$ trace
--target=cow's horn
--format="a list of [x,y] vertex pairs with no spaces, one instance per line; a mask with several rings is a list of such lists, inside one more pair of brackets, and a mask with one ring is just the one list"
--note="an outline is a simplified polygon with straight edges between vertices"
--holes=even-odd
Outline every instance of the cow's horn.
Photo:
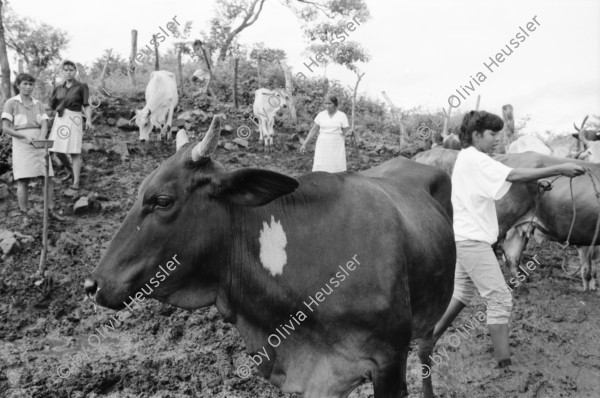
[[220,127],[221,122],[225,120],[225,115],[221,114],[218,114],[214,116],[210,126],[202,141],[193,148],[192,153],[192,160],[196,162],[202,159],[208,159],[216,148],[220,137],[221,128]]
[[176,139],[176,149],[178,152],[180,148],[189,142],[189,140],[186,132],[185,129],[181,129],[177,132]]
[[579,129],[577,129],[579,133],[578,136],[579,140],[583,143],[586,148],[588,147],[589,143],[588,139],[585,136],[585,124],[589,116],[589,115],[585,117]]

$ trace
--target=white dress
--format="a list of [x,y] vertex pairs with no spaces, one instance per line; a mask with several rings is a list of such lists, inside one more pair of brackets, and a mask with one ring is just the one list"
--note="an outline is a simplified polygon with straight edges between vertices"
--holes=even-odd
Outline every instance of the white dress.
[[[32,98],[32,103],[28,105],[24,104],[19,94],[15,96],[6,101],[2,114],[2,118],[12,122],[13,129],[35,140],[41,140],[46,138],[41,136],[41,122],[48,119],[41,102]],[[13,165],[13,175],[15,180],[45,176],[45,150],[41,148],[36,148],[30,144],[23,138],[12,137]],[[49,177],[53,176],[52,162],[49,162]]]
[[338,110],[331,118],[328,112],[325,110],[318,114],[314,121],[319,127],[319,135],[316,144],[314,162],[312,171],[324,171],[332,173],[345,171],[347,170],[346,161],[345,144],[342,129],[349,127],[348,120],[346,114]]

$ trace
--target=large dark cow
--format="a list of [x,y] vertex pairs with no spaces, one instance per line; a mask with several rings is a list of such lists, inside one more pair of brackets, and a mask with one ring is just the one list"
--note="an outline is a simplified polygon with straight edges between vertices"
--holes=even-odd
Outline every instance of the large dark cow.
[[[119,310],[140,289],[157,300],[190,310],[215,304],[226,321],[235,324],[261,374],[285,392],[302,394],[307,398],[347,397],[362,381],[373,380],[375,398],[395,398],[407,395],[406,370],[410,339],[421,338],[419,356],[424,366],[431,366],[433,328],[451,300],[456,256],[452,226],[451,189],[449,176],[434,168],[399,157],[362,173],[348,172],[338,173],[314,172],[295,179],[275,172],[257,169],[242,169],[230,172],[210,156],[219,138],[213,125],[202,142],[193,147],[187,144],[142,181],[137,199],[84,288],[87,295],[100,305]],[[162,265],[175,255],[180,265],[165,278]],[[424,396],[434,397],[430,377],[423,378]],[[160,282],[151,277],[163,276]],[[150,289],[149,278],[155,289]]]
[[[573,197],[575,201],[576,216],[570,237],[571,224],[573,220],[573,202],[571,198],[570,179],[566,177],[552,177],[545,180],[552,182],[551,189],[543,194],[536,215],[534,213],[539,195],[537,183],[513,183],[507,194],[495,204],[500,228],[499,235],[500,245],[505,255],[507,264],[512,274],[516,275],[521,253],[525,246],[533,230],[526,230],[530,226],[538,229],[552,240],[564,243],[569,236],[569,244],[577,246],[588,246],[592,244],[597,221],[600,216],[600,200],[597,196],[600,192],[600,165],[580,160],[568,160],[589,169],[585,174],[572,179]],[[528,167],[535,168],[552,166],[564,163],[565,159],[529,152],[517,154],[493,155],[494,158],[510,167]],[[418,162],[432,165],[441,168],[451,175],[458,152],[436,148],[436,149],[418,154],[414,159]],[[592,270],[590,261],[583,261],[582,271],[583,291],[595,290],[595,274]],[[516,232],[508,236],[507,232],[513,227]],[[600,237],[594,243],[600,242]]]

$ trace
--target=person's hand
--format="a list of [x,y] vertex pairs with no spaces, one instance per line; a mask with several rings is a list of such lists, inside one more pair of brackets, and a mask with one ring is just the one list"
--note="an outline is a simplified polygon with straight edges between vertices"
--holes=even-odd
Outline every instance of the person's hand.
[[560,166],[560,174],[564,176],[571,177],[575,177],[581,175],[585,173],[585,169],[581,166],[574,163],[565,163]]
[[93,126],[91,120],[89,119],[86,120],[86,125],[85,127],[86,131],[91,132],[93,130]]
[[26,136],[22,137],[29,143],[27,144],[34,145],[34,143],[35,139],[31,137],[26,135]]
[[307,145],[303,144],[300,149],[300,153],[303,154],[306,152],[306,146]]

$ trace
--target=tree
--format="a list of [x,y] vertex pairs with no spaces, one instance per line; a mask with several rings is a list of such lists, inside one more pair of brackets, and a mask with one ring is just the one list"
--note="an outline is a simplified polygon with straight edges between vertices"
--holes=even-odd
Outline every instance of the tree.
[[232,44],[238,35],[244,30],[256,22],[262,10],[265,0],[216,0],[216,17],[210,21],[210,41],[212,45],[219,49],[219,61],[225,60]]
[[106,75],[109,76],[120,72],[120,73],[125,75],[127,74],[128,60],[127,60],[117,53],[112,53],[109,49],[105,50],[105,54],[93,61],[90,71],[90,75],[93,79],[99,77],[102,71],[107,60],[107,54],[108,56],[108,65],[106,71]]
[[60,52],[68,45],[69,39],[65,31],[55,28],[45,23],[37,23],[29,18],[20,18],[13,13],[9,13],[6,19],[5,30],[7,34],[6,39],[7,46],[15,51],[18,55],[24,59],[27,64],[29,73],[36,77],[49,66],[59,61],[61,57]]
[[0,68],[2,75],[1,87],[1,92],[3,99],[7,99],[11,97],[10,67],[9,65],[6,44],[5,40],[4,23],[4,6],[2,0],[0,0]]
[[286,58],[286,54],[284,50],[278,49],[273,49],[265,47],[264,43],[255,43],[249,55],[250,59],[258,60],[263,61],[269,63],[274,63]]

